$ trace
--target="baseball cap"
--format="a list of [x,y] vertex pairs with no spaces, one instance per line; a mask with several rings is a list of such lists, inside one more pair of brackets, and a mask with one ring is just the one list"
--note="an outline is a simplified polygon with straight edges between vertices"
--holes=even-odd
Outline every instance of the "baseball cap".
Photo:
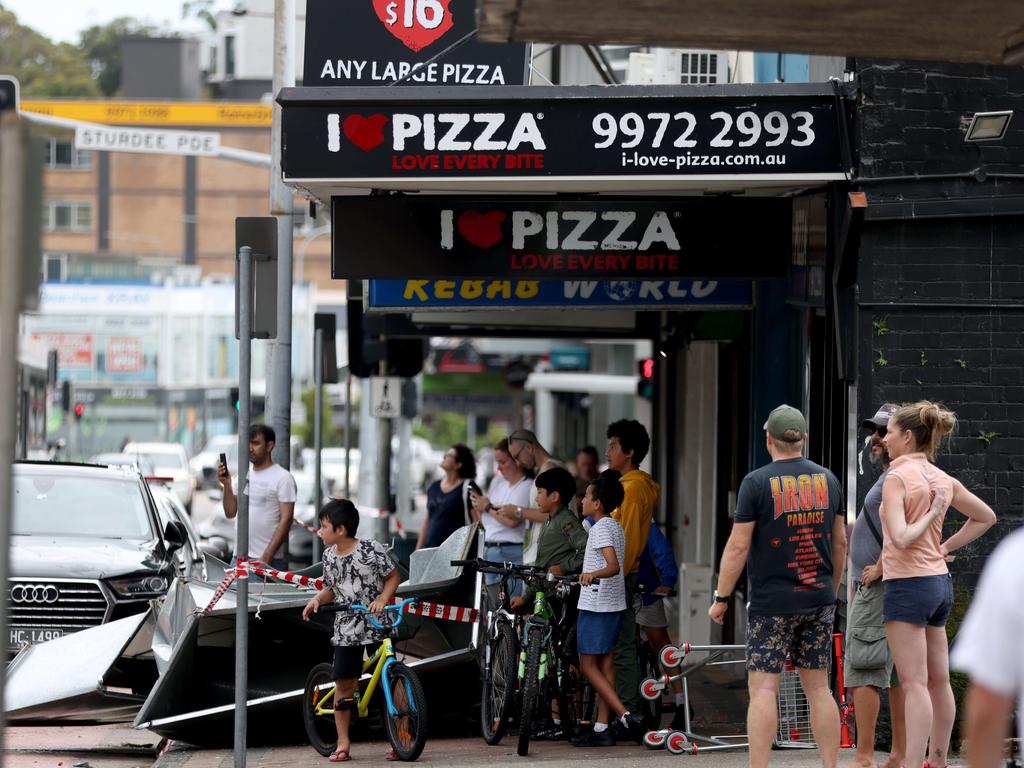
[[797,408],[784,404],[777,407],[771,411],[763,428],[776,439],[784,439],[785,433],[791,430],[797,431],[801,437],[806,433],[806,421],[802,413]]
[[866,419],[862,422],[862,428],[873,429],[877,427],[883,427],[887,426],[890,416],[899,409],[898,405],[891,403],[886,403],[881,406],[873,417]]

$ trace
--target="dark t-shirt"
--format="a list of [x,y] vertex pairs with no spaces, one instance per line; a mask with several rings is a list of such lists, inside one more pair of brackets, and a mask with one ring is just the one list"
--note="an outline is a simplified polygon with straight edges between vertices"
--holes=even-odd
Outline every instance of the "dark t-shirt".
[[736,523],[756,523],[748,563],[748,574],[751,584],[749,615],[786,615],[814,613],[820,607],[833,604],[836,598],[832,580],[832,531],[835,518],[843,509],[841,485],[830,471],[804,458],[778,460],[747,475],[740,485],[735,518]]
[[429,517],[424,547],[438,547],[453,533],[467,523],[468,516],[464,498],[464,481],[447,493],[442,490],[440,479],[429,487],[427,493],[427,509]]

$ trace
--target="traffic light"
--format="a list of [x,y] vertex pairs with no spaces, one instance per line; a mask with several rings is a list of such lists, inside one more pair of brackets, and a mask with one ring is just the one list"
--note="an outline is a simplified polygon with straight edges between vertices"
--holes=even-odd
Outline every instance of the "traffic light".
[[72,397],[71,388],[71,382],[66,380],[61,383],[61,409],[64,413],[68,413],[71,408],[71,401]]
[[85,405],[81,402],[76,402],[73,411],[76,422],[77,421],[81,420],[82,417],[85,411]]
[[240,410],[240,406],[239,387],[231,387],[229,394],[229,401],[232,407],[236,412]]
[[420,373],[429,350],[429,340],[424,338],[406,337],[384,338],[386,324],[384,315],[372,313],[364,313],[361,282],[350,280],[347,301],[347,326],[349,370],[352,375],[361,378],[380,375],[380,362],[386,362],[386,375],[411,379]]
[[637,386],[637,395],[648,399],[652,399],[654,395],[654,385],[655,363],[654,358],[649,358],[638,361],[638,366],[639,380]]

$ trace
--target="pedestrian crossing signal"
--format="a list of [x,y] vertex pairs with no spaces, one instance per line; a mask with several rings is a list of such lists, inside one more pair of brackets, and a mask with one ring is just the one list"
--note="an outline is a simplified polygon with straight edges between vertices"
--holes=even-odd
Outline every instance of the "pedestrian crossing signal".
[[652,399],[654,395],[654,385],[655,363],[654,358],[648,358],[638,361],[638,369],[639,377],[637,385],[637,395],[648,399]]

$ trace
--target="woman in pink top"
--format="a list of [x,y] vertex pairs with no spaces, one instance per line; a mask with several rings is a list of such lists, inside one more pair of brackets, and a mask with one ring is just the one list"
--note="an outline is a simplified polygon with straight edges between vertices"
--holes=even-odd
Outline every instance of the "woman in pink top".
[[[884,484],[881,517],[883,532],[882,566],[884,585],[883,612],[886,634],[906,700],[906,766],[946,767],[948,745],[955,716],[955,704],[949,681],[948,646],[945,625],[952,603],[952,584],[947,565],[950,553],[979,537],[996,521],[992,508],[932,463],[940,440],[955,428],[955,415],[935,404],[923,401],[899,409],[890,418],[884,443],[893,463]],[[970,519],[952,536],[942,543],[943,524],[946,511],[951,506]]]

